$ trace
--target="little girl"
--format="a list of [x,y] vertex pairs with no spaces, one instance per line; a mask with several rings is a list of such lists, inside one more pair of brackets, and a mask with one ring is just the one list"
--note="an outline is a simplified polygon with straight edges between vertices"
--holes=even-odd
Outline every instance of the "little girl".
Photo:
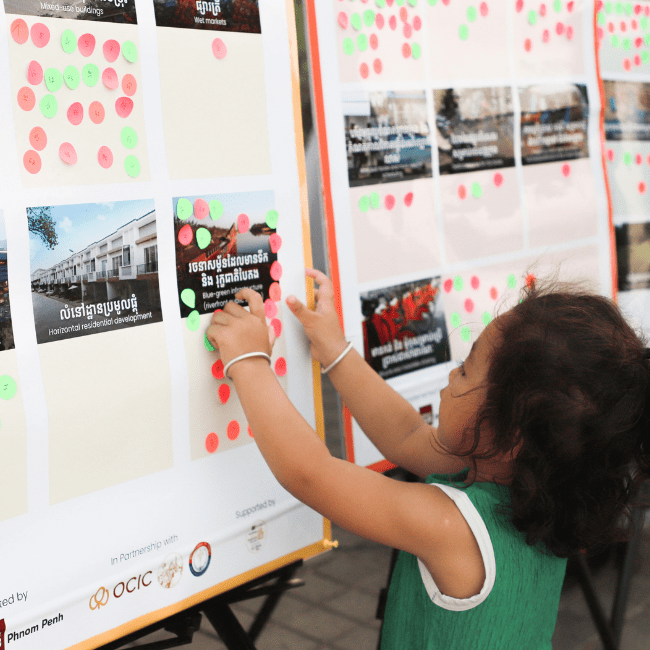
[[650,475],[650,364],[648,352],[610,299],[565,288],[525,288],[522,302],[490,323],[475,342],[467,359],[449,373],[449,385],[442,390],[437,429],[425,424],[413,407],[386,384],[344,339],[334,305],[332,284],[323,273],[307,268],[307,275],[318,283],[315,312],[290,295],[286,304],[304,327],[314,358],[320,362],[360,426],[388,460],[425,479],[426,483],[403,483],[331,456],[322,440],[291,404],[269,366],[273,338],[266,324],[262,296],[246,288],[236,298],[247,301],[250,311],[233,302],[214,315],[207,337],[220,352],[261,452],[280,484],[297,498],[347,530],[402,551],[391,581],[382,637],[383,649],[408,650],[465,648],[550,650],[567,558],[571,553],[596,551],[621,538],[620,521],[639,482]]

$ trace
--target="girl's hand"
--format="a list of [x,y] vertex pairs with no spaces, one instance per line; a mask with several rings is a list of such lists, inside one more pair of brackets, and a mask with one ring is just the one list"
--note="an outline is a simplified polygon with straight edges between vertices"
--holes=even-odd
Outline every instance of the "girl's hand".
[[248,301],[250,312],[235,302],[228,302],[223,310],[216,311],[206,332],[209,340],[219,353],[224,365],[236,357],[249,352],[264,352],[270,356],[275,338],[273,327],[267,326],[262,296],[252,289],[246,288],[241,290],[234,296],[238,299]]
[[320,286],[315,291],[316,309],[312,311],[292,295],[287,297],[286,302],[289,308],[301,323],[311,343],[311,354],[324,368],[337,358],[347,345],[339,320],[334,301],[333,285],[325,274],[315,269],[306,268],[306,275],[314,280]]

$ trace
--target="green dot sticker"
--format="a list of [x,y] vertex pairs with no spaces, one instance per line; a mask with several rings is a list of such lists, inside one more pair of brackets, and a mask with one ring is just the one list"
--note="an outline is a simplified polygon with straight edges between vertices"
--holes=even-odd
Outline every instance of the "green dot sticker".
[[632,42],[630,38],[624,38],[623,41],[623,48],[626,50],[630,50],[632,46]]
[[419,59],[421,55],[421,48],[419,44],[417,43],[413,43],[411,49],[411,53],[413,58],[415,59]]
[[620,42],[618,35],[615,34],[611,36],[610,42],[611,46],[616,48],[617,47],[619,46]]
[[187,306],[192,309],[194,309],[196,305],[196,296],[195,291],[190,288],[186,288],[182,290],[180,295],[181,301]]
[[[612,6],[612,2],[609,2],[609,1],[605,3],[605,10],[607,14],[612,13],[613,9]],[[556,0],[556,4],[560,4],[561,7],[561,5],[560,0]]]
[[8,375],[2,375],[0,378],[0,399],[8,400],[12,399],[15,395],[17,391],[17,385],[14,379]]
[[353,28],[358,31],[362,28],[362,20],[359,14],[355,12],[355,13],[352,14],[350,21]]
[[465,342],[469,342],[471,339],[471,332],[469,326],[466,325],[461,328],[460,336],[461,334],[461,339]]
[[181,220],[186,220],[191,216],[193,212],[193,208],[192,204],[188,199],[184,198],[179,198],[177,203],[176,210],[177,217]]
[[210,216],[212,220],[217,220],[223,215],[224,211],[224,207],[221,201],[214,199],[209,202],[209,206]]
[[396,5],[399,6],[403,6],[405,1],[406,0],[396,0]]
[[554,0],[553,6],[555,11],[559,13],[560,12],[562,11],[562,4],[561,0]]
[[352,55],[354,52],[354,42],[352,38],[348,37],[346,37],[343,41],[343,47],[344,53],[348,55]]
[[476,198],[481,198],[483,191],[481,186],[479,182],[474,182],[471,187],[471,191],[472,195]]
[[648,29],[649,22],[650,22],[647,16],[642,16],[640,19],[640,25],[641,29],[646,30]]
[[435,6],[437,4],[437,0],[428,0],[429,5],[431,6]]
[[197,244],[200,249],[205,249],[210,245],[212,237],[210,231],[202,227],[197,229],[196,234],[195,233]]
[[40,100],[39,107],[43,116],[48,118],[52,118],[56,115],[58,108],[58,104],[56,98],[51,94],[47,94]]
[[507,280],[507,285],[509,289],[514,289],[516,286],[517,282],[515,274],[510,274],[508,275]]
[[461,292],[464,286],[464,282],[462,276],[458,275],[456,276],[455,276],[453,281],[454,287],[455,290]]
[[417,0],[408,0],[408,4],[414,7],[417,5]]
[[188,315],[187,320],[187,326],[190,331],[195,331],[199,328],[200,322],[200,316],[198,311],[194,310]]
[[376,6],[379,8],[383,8],[385,5],[385,0],[375,0]]
[[138,138],[137,134],[133,128],[127,126],[122,129],[121,134],[121,140],[124,147],[128,149],[134,149],[138,142]]
[[615,10],[617,14],[621,14],[623,10],[623,6],[622,2],[617,2],[615,8]]
[[98,66],[92,63],[84,65],[81,75],[84,83],[89,87],[94,87],[97,83],[99,79],[99,71]]
[[63,84],[63,75],[58,69],[54,68],[47,68],[44,73],[44,79],[47,87],[50,92],[55,92],[59,90]]
[[606,17],[603,11],[597,13],[597,21],[598,25],[603,26],[606,22]]
[[79,71],[76,66],[72,65],[68,65],[64,70],[63,74],[63,78],[67,86],[72,90],[76,89],[79,85],[80,81],[80,75]]
[[126,41],[122,44],[122,48],[121,50],[124,57],[128,62],[133,63],[137,61],[138,56],[137,49],[135,45],[132,41]]
[[484,325],[485,326],[486,326],[491,322],[492,318],[490,313],[486,311],[482,315],[482,321]]
[[453,329],[458,328],[461,324],[461,318],[459,313],[455,311],[451,313],[450,318],[450,322]]
[[375,21],[375,12],[371,9],[369,9],[364,12],[363,16],[363,20],[366,26],[370,27],[371,26],[372,26]]
[[646,46],[650,47],[650,33],[646,33],[644,37],[644,42]]
[[467,25],[463,24],[462,24],[459,29],[459,35],[460,39],[464,41],[467,40],[467,39],[469,35],[469,31]]
[[359,200],[359,208],[363,213],[367,212],[370,206],[370,200],[368,196],[364,194]]
[[625,12],[628,16],[632,15],[633,11],[633,6],[631,2],[627,2],[625,5]]
[[376,192],[372,192],[369,198],[371,208],[375,209],[379,208],[380,201],[379,194]]
[[360,52],[363,52],[367,50],[368,46],[368,39],[366,35],[367,34],[359,34],[357,38],[357,47]]
[[642,55],[641,53],[641,58],[643,63],[648,63],[650,60],[650,53],[647,51],[643,51]]
[[629,152],[625,152],[623,158],[625,165],[631,165],[632,161],[632,154]]
[[61,44],[62,48],[65,52],[69,54],[74,52],[76,48],[77,44],[77,40],[74,33],[69,29],[65,29],[61,36]]
[[125,170],[128,175],[133,178],[137,177],[140,173],[141,169],[139,161],[137,157],[133,155],[130,155],[125,158],[124,165]]
[[216,350],[216,349],[211,343],[208,338],[207,333],[204,336],[204,346],[208,351],[212,352]]
[[537,22],[537,12],[533,10],[530,10],[528,14],[528,21],[530,25],[535,25]]
[[266,223],[270,228],[275,229],[277,226],[279,215],[275,209],[272,209],[266,212]]
[[470,6],[467,10],[467,19],[469,22],[473,22],[476,20],[477,16],[477,11],[475,7],[474,6]]

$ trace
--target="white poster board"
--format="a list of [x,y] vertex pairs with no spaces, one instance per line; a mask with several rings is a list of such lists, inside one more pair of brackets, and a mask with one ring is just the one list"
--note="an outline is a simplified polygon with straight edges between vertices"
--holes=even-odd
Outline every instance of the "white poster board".
[[[472,342],[501,306],[515,299],[524,282],[558,271],[562,279],[587,278],[594,289],[612,295],[609,211],[601,149],[601,106],[595,55],[595,4],[589,0],[537,2],[518,0],[513,2],[461,0],[310,0],[308,10],[329,244],[346,335],[374,368],[434,425],[439,395],[452,364],[466,357]],[[347,457],[360,465],[387,468],[380,454],[347,413]]]
[[282,296],[292,292],[308,301],[304,270],[310,261],[293,3],[258,0],[207,2],[132,0],[41,3],[36,0],[6,0],[0,33],[0,402],[0,646],[25,650],[97,647],[284,564],[328,549],[329,524],[281,488],[263,462],[232,386],[204,334],[211,315],[245,285],[262,291],[268,320],[277,331],[272,365],[284,389],[308,421],[322,433],[319,379],[299,325],[282,308]]

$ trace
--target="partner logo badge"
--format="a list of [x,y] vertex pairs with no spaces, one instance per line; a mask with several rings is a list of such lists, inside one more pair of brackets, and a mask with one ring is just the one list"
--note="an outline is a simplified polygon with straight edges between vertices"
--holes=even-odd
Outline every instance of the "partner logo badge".
[[89,606],[91,610],[99,609],[103,606],[106,605],[109,599],[109,591],[102,586],[97,591],[90,599]]
[[192,574],[197,577],[203,575],[207,570],[209,566],[211,558],[211,546],[206,542],[200,542],[192,552],[189,558],[189,567]]
[[171,588],[176,586],[182,577],[183,565],[182,555],[174,553],[167,556],[162,564],[158,569],[157,575],[160,585],[164,588]]

